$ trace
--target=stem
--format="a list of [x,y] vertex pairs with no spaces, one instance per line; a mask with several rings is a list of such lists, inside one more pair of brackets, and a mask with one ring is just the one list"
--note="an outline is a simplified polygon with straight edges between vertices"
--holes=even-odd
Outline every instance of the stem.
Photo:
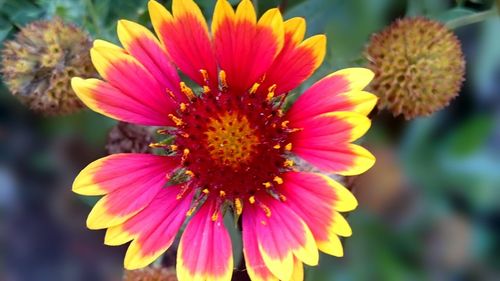
[[496,9],[492,9],[487,11],[477,13],[470,15],[465,16],[448,21],[445,25],[450,29],[456,29],[467,25],[476,23],[498,16]]

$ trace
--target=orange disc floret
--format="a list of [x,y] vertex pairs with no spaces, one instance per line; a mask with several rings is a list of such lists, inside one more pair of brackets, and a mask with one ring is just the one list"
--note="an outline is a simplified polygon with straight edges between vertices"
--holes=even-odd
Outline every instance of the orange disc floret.
[[412,119],[418,116],[425,116],[444,108],[458,93],[464,80],[465,62],[458,38],[441,23],[420,17],[399,19],[382,31],[374,35],[366,49],[365,54],[369,62],[368,66],[375,72],[375,78],[370,86],[379,98],[378,108],[381,109],[388,108],[395,116],[402,115],[407,119]]

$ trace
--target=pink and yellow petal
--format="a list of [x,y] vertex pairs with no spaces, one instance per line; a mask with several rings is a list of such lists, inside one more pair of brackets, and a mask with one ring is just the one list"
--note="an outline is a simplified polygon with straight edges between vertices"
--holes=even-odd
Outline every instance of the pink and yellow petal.
[[131,233],[135,238],[128,248],[125,258],[124,264],[126,269],[135,269],[145,267],[155,260],[172,245],[176,235],[186,218],[186,214],[191,204],[193,193],[186,194],[180,199],[176,198],[181,192],[181,186],[169,186],[161,190],[151,204],[136,215],[124,223],[122,228],[127,233]]
[[91,58],[94,65],[99,74],[113,86],[121,91],[128,97],[156,112],[163,113],[167,115],[176,109],[177,104],[166,92],[151,74],[135,58],[130,55],[111,48],[101,47],[93,47],[91,50]]
[[177,276],[180,281],[198,280],[202,281],[215,280],[227,281],[231,280],[233,269],[233,259],[231,242],[229,234],[223,223],[223,216],[220,209],[218,209],[216,200],[209,198],[193,217],[187,226],[181,238],[177,256]]
[[71,80],[72,88],[83,103],[91,109],[96,112],[117,120],[136,124],[156,126],[166,126],[172,123],[168,116],[167,107],[160,111],[145,104],[140,100],[129,97],[125,93],[106,82],[96,79],[84,79],[76,77]]
[[320,115],[314,118],[306,119],[296,122],[290,123],[290,126],[294,128],[299,128],[301,130],[292,135],[292,143],[294,148],[309,147],[329,147],[341,143],[346,143],[354,141],[358,139],[365,134],[371,125],[371,121],[365,116],[357,113],[341,111],[343,112],[333,112]]
[[260,253],[264,262],[270,271],[281,280],[289,280],[293,272],[293,257],[297,258],[303,262],[310,265],[316,265],[319,258],[317,248],[312,233],[304,222],[290,209],[279,201],[269,197],[268,195],[263,195],[258,200],[257,206],[250,206],[250,215],[255,216],[256,224],[256,230]]
[[99,39],[95,39],[93,43],[93,47],[110,48],[116,50],[114,51],[119,51],[125,53],[123,54],[127,54],[127,51],[119,46],[107,41]]
[[[289,28],[284,28],[287,30],[285,34],[285,44],[281,52],[267,72],[266,77],[261,89],[265,92],[271,85],[276,85],[275,92],[278,95],[294,89],[304,81],[309,78],[322,63],[326,53],[326,36],[322,35],[316,35],[309,38],[302,42],[294,42],[301,34],[296,34],[302,32],[299,26],[299,30],[290,31]],[[286,21],[285,27],[290,22]],[[293,22],[291,24],[295,25],[297,23]]]
[[92,210],[87,220],[87,226],[92,229],[100,229],[120,224],[146,207],[166,183],[168,179],[165,175],[172,170],[175,165],[169,161],[167,157],[144,154],[116,154],[98,160],[92,163],[80,172],[73,184],[73,191],[77,193],[89,195],[95,195],[108,194],[99,200]]
[[188,76],[194,81],[201,85],[205,85],[205,78],[201,71],[202,70],[206,71],[212,87],[217,85],[217,66],[206,22],[200,9],[196,3],[192,0],[174,0],[172,4],[173,15],[158,2],[151,0],[148,4],[151,19],[155,30],[170,56],[176,65]]
[[285,204],[295,212],[309,227],[320,250],[326,253],[338,256],[342,254],[342,246],[337,235],[346,236],[350,236],[352,232],[347,222],[336,210],[351,210],[355,208],[357,204],[356,200],[350,192],[334,180],[324,175],[315,173],[295,172],[289,172],[284,175],[284,184],[280,191],[286,198]]
[[125,244],[134,239],[135,236],[124,229],[122,224],[120,224],[115,226],[109,227],[106,231],[106,232],[104,240],[104,244],[111,246],[117,246]]
[[298,147],[293,148],[293,152],[297,155],[311,164],[324,171],[341,175],[346,176],[358,175],[365,172],[373,166],[375,162],[375,157],[368,151],[359,145],[347,143],[349,144],[338,144],[335,146],[328,146],[320,145],[316,146]]
[[246,268],[249,276],[251,280],[256,281],[277,281],[278,279],[270,272],[265,263],[261,255],[257,239],[256,228],[255,221],[250,211],[243,214],[242,223],[243,254],[244,254]]
[[321,241],[317,241],[317,245],[320,250],[325,253],[334,256],[338,257],[342,257],[344,254],[343,247],[340,238],[336,235],[331,235],[325,240]]
[[290,281],[303,281],[304,279],[304,271],[303,264],[299,259],[295,258],[294,261],[294,268]]
[[303,40],[305,35],[306,29],[306,22],[304,18],[299,17],[295,17],[290,19],[289,19],[284,22],[285,36],[285,42],[290,41],[292,45],[296,46],[300,44]]
[[303,93],[294,104],[288,113],[288,118],[292,121],[297,121],[334,111],[354,111],[362,113],[368,113],[375,104],[377,100],[375,96],[364,92],[360,92],[373,78],[373,72],[367,69],[361,68],[350,68],[338,71],[320,80]]
[[148,177],[154,176],[156,172],[160,171],[164,175],[176,167],[178,163],[174,163],[166,157],[147,154],[114,154],[109,156],[101,158],[91,163],[80,172],[75,179],[72,188],[73,192],[83,195],[90,195],[90,196],[107,194],[122,188],[128,188],[130,184],[141,181]]
[[181,100],[186,97],[181,94],[179,88],[180,79],[176,69],[170,62],[167,54],[155,36],[145,27],[139,24],[125,20],[118,21],[117,30],[118,38],[126,50],[133,56],[153,75],[156,80],[164,89],[168,89],[177,95],[177,99]]
[[227,0],[218,0],[215,8],[212,26],[212,32],[214,39],[214,44],[219,67],[226,72],[226,80],[229,87],[237,92],[242,92],[251,88],[254,83],[258,83],[281,50],[284,43],[284,29],[282,17],[278,9],[273,9],[269,10],[256,22],[255,10],[250,0],[243,0],[239,5],[235,13]]

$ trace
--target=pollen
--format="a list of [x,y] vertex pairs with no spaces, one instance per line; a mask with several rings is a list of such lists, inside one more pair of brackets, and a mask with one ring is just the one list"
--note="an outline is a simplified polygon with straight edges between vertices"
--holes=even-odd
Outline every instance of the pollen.
[[187,86],[184,82],[180,82],[180,88],[182,93],[185,94],[188,99],[191,100],[195,99],[197,97],[194,94],[193,90]]
[[277,176],[275,176],[273,180],[275,182],[278,184],[283,184],[283,179],[281,177]]
[[240,198],[236,198],[234,201],[234,205],[236,212],[237,215],[241,215],[242,213],[243,208],[241,199]]
[[205,131],[207,147],[213,160],[219,164],[236,168],[240,167],[241,163],[246,163],[251,160],[253,148],[259,143],[259,139],[255,132],[250,126],[248,119],[245,117],[240,117],[234,114],[228,113],[218,118],[213,118],[209,121],[207,133]]

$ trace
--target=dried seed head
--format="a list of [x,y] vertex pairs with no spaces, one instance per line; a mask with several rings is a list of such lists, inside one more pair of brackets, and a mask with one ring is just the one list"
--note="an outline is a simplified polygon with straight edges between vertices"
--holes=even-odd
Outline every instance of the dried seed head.
[[109,154],[124,153],[150,153],[151,151],[149,144],[153,142],[152,131],[147,129],[146,127],[131,124],[123,122],[120,122],[112,128],[109,133],[106,146],[106,149]]
[[33,110],[46,115],[61,115],[74,112],[84,107],[71,88],[70,81],[73,76],[87,77],[98,77],[92,65],[89,53],[92,43],[90,38],[86,32],[73,25],[64,23],[61,19],[36,21],[22,28],[13,40],[6,42],[2,51],[2,60],[0,71],[6,84],[11,92],[24,104]]
[[365,55],[369,61],[369,66],[376,74],[375,78],[371,85],[371,91],[380,97],[378,105],[380,109],[387,108],[396,116],[402,114],[407,119],[428,115],[446,106],[458,93],[464,80],[465,62],[459,41],[454,34],[439,22],[419,17],[398,20],[381,32],[373,36],[365,51]]

